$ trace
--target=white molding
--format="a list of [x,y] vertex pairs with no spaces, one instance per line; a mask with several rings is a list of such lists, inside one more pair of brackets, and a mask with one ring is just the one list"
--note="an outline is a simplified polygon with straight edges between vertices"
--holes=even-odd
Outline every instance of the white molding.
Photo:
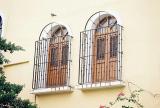
[[62,22],[55,22],[57,23],[61,25],[62,25],[67,28],[68,34],[69,35],[73,37],[72,30],[71,32],[71,27],[68,25]]
[[49,94],[61,93],[72,92],[72,90],[73,88],[69,86],[64,86],[62,87],[48,88],[43,88],[35,89],[30,92],[32,94],[38,95]]
[[0,10],[0,15],[2,19],[2,32],[1,37],[4,37],[5,23],[5,16],[3,12],[1,11]]
[[[117,21],[117,25],[118,24],[122,26],[123,25],[122,20],[118,12],[111,10],[107,10],[103,12],[100,12],[100,16],[107,15],[111,15],[115,17]],[[93,22],[88,22],[88,23],[85,29],[87,29],[85,30],[95,29],[94,24],[92,23],[97,21],[96,20],[100,19],[99,18],[99,13],[98,13],[94,15],[88,20],[92,20]]]
[[96,83],[88,83],[81,85],[76,86],[76,89],[85,90],[92,90],[104,88],[116,88],[125,87],[125,83],[122,81],[110,81],[112,82],[108,82]]
[[42,31],[45,29],[46,32],[44,32],[43,31],[40,35],[40,39],[51,38],[50,36],[46,35],[46,33],[47,31],[48,33],[51,29],[55,28],[60,25],[61,26],[67,27],[66,28],[68,32],[68,35],[72,37],[73,37],[73,36],[70,26],[61,22],[52,22],[52,24],[50,23],[48,23],[52,25],[52,27],[51,27],[48,25],[43,28]]

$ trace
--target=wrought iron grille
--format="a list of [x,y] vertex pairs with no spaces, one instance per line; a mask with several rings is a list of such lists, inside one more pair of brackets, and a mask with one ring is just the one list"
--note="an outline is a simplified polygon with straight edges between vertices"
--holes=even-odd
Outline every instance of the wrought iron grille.
[[33,89],[44,88],[61,87],[65,86],[69,86],[70,76],[71,54],[71,40],[70,42],[71,36],[67,35],[65,36],[58,36],[54,38],[52,38],[42,39],[35,42],[35,52],[34,59],[33,78],[32,87]]
[[2,19],[0,15],[0,36],[1,38],[2,30]]
[[122,29],[123,27],[117,24],[113,26],[102,27],[95,29],[94,29],[83,31],[80,34],[80,43],[79,62],[79,76],[78,80],[79,84],[85,84],[90,83],[88,84],[96,83],[107,82],[121,80],[122,74]]

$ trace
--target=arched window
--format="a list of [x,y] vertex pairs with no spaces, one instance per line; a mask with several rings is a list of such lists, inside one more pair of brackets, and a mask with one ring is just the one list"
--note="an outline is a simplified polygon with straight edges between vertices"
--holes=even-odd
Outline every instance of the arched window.
[[0,15],[0,38],[2,34],[2,17]]
[[121,42],[122,39],[121,34],[122,28],[118,23],[116,17],[108,13],[104,12],[98,12],[93,15],[90,18],[87,22],[86,26],[85,27],[85,31],[81,32],[80,53],[80,63],[79,78],[79,82],[80,84],[91,83],[97,83],[113,81],[117,80],[121,80],[121,64],[122,66],[121,59],[121,55],[122,51]]
[[49,23],[49,24],[45,26],[41,32],[40,36],[38,41],[36,41],[35,46],[34,72],[33,81],[33,89],[41,88],[45,88],[60,87],[69,85],[70,71],[70,65],[71,43],[71,36],[67,27],[63,25],[55,23]]

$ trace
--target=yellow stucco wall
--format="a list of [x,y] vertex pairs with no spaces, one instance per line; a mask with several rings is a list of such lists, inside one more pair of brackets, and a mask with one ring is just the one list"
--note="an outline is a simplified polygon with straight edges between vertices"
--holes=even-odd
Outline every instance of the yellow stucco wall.
[[[114,11],[118,13],[122,21],[122,26],[124,26],[123,37],[123,80],[133,82],[137,84],[141,87],[145,89],[154,93],[160,93],[160,47],[159,49],[160,32],[159,28],[160,24],[160,6],[159,8],[160,2],[159,0],[65,0],[11,0],[0,0],[0,13],[3,13],[4,17],[4,37],[11,41],[24,47],[25,52],[16,52],[12,55],[6,54],[12,61],[11,63],[21,62],[26,61],[30,61],[23,64],[9,66],[5,67],[7,79],[9,81],[25,85],[25,87],[20,95],[23,98],[28,98],[34,102],[35,100],[35,96],[30,93],[32,89],[32,82],[34,50],[34,42],[38,39],[41,29],[48,23],[53,21],[58,22],[62,22],[70,26],[73,34],[72,45],[72,56],[71,85],[77,85],[78,81],[79,45],[79,32],[83,30],[87,20],[93,14],[98,11]],[[98,108],[100,104],[106,104],[110,100],[114,100],[117,94],[122,91],[127,92],[127,86],[122,88],[98,89],[84,92],[80,90],[74,89],[72,93],[50,94],[46,95],[36,96],[36,100],[36,101],[40,108]],[[145,106],[145,108],[159,108],[160,104],[160,98],[158,97],[153,98],[151,95],[145,92],[143,93],[142,102]],[[54,12],[57,16],[53,18],[49,15]]]

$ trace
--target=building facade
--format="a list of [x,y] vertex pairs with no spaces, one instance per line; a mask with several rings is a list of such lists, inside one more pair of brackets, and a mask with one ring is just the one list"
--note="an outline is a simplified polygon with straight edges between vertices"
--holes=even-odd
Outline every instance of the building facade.
[[1,0],[0,7],[0,32],[1,36],[24,47],[25,51],[19,52],[12,54],[7,53],[6,55],[11,61],[10,63],[4,65],[5,72],[8,81],[24,85],[24,89],[19,96],[25,99],[29,99],[37,104],[41,108],[99,108],[100,105],[107,105],[110,101],[114,101],[120,92],[124,92],[126,95],[129,94],[129,89],[133,90],[141,88],[145,90],[141,95],[141,102],[145,108],[159,108],[160,104],[160,98],[158,94],[160,93],[160,85],[156,83],[160,82],[160,51],[159,47],[160,33],[159,27],[160,23],[160,17],[159,8],[160,1],[156,0],[133,0],[100,0],[81,0],[77,1],[71,0],[66,1],[62,0],[57,1],[53,0],[26,0],[16,0],[12,1],[6,0]]

